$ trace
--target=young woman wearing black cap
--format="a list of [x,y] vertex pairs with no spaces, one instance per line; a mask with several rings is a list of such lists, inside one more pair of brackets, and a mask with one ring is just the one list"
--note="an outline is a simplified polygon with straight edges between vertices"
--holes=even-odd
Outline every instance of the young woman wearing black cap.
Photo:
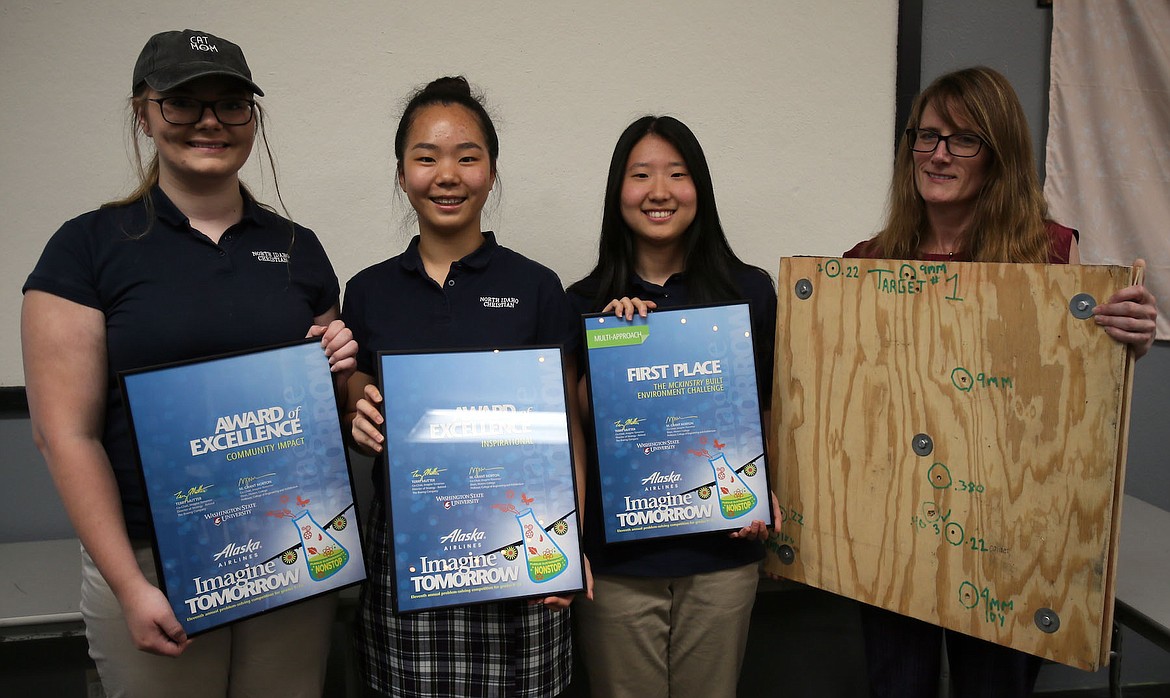
[[134,69],[131,109],[134,129],[153,141],[155,152],[140,169],[141,183],[131,195],[69,221],[53,236],[23,289],[22,336],[27,392],[35,437],[83,546],[82,612],[90,647],[107,696],[259,695],[279,688],[281,695],[320,696],[335,598],[322,597],[188,639],[156,582],[144,496],[136,470],[127,420],[116,380],[117,371],[290,341],[307,335],[319,337],[341,390],[353,370],[356,345],[338,317],[338,283],[324,251],[314,234],[257,203],[237,177],[263,124],[254,95],[261,95],[238,45],[204,32],[185,30],[156,34],[145,46]]

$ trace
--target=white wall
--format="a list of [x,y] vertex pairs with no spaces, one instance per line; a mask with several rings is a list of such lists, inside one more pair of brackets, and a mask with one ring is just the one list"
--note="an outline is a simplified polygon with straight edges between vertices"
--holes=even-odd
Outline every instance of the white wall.
[[[23,385],[19,346],[20,288],[48,238],[62,222],[124,192],[133,184],[127,157],[125,111],[135,57],[152,32],[185,28],[203,29],[241,44],[261,88],[284,199],[295,219],[319,232],[343,283],[357,271],[400,250],[411,232],[404,198],[394,196],[391,137],[403,101],[413,88],[443,74],[463,74],[486,93],[501,136],[502,197],[486,224],[498,231],[501,242],[554,268],[567,284],[586,273],[593,263],[607,163],[620,130],[643,112],[671,113],[691,125],[708,152],[725,227],[739,255],[774,272],[780,255],[835,255],[873,232],[880,221],[890,171],[897,5],[894,0],[675,1],[633,3],[603,0],[585,3],[451,0],[445,3],[374,0],[328,3],[275,0],[179,2],[172,0],[5,0],[0,7],[0,209],[5,217],[0,281],[0,385]],[[262,182],[255,154],[245,176],[264,201],[276,203],[270,180]]]

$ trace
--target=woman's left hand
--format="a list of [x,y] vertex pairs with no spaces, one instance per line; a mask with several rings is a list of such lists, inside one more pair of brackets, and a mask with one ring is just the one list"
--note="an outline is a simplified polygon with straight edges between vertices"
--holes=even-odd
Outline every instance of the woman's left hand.
[[551,596],[540,599],[533,599],[529,601],[530,605],[543,605],[554,611],[562,611],[569,608],[576,594],[568,594],[559,596]]
[[[1146,353],[1154,341],[1157,315],[1156,298],[1142,285],[1134,285],[1121,290],[1111,296],[1106,303],[1096,306],[1093,310],[1095,322],[1104,328],[1107,334],[1117,341],[1131,346],[1135,353],[1135,358],[1139,358]],[[1145,265],[1139,259],[1134,265]]]
[[656,302],[635,297],[624,297],[620,299],[613,299],[603,308],[602,313],[608,314],[612,312],[618,319],[632,320],[635,314],[642,318],[646,318],[649,312],[657,307]]
[[[738,531],[733,531],[729,536],[734,539],[744,539],[765,541],[770,537],[772,530],[763,521],[757,520],[753,520],[749,525],[742,528]],[[769,491],[775,529],[778,530],[782,521],[778,503],[774,493]]]
[[[569,594],[565,595],[551,596],[541,599],[533,599],[529,601],[530,605],[542,604],[553,610],[558,611],[568,609],[576,596],[576,594]],[[585,598],[593,600],[593,579],[590,564],[587,556],[583,555],[584,565],[585,591]]]
[[744,539],[764,541],[771,534],[765,522],[758,520],[753,520],[746,526],[737,531],[730,532],[730,537],[734,539]]
[[341,320],[332,320],[327,326],[319,325],[313,325],[309,330],[307,337],[320,337],[323,350],[329,359],[331,370],[337,379],[344,383],[353,373],[356,368],[356,356],[358,349],[357,343],[353,338],[352,333]]

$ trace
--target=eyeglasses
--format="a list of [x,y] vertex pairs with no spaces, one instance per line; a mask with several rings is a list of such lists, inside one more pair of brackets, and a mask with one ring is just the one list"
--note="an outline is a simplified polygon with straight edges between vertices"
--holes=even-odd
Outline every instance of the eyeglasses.
[[207,108],[211,108],[214,115],[221,124],[235,126],[247,124],[252,120],[255,102],[249,99],[232,98],[207,101],[186,97],[164,97],[146,100],[158,104],[165,122],[176,125],[189,125],[197,123],[201,120]]
[[958,133],[944,136],[934,130],[909,128],[906,132],[911,150],[924,153],[934,152],[940,141],[944,142],[947,152],[956,157],[967,158],[977,156],[985,142],[980,136],[968,133]]

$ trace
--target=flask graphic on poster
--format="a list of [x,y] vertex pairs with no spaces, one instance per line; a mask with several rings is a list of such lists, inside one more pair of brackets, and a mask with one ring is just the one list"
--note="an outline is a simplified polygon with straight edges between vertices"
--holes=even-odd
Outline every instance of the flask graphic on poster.
[[311,579],[318,582],[327,579],[342,569],[350,557],[347,549],[317,523],[307,510],[292,520],[293,525],[298,529],[306,555],[305,559]]
[[715,475],[721,514],[727,519],[732,519],[740,517],[751,511],[755,506],[758,500],[745,479],[736,476],[734,470],[727,461],[724,453],[719,453],[714,457],[708,459]]
[[568,562],[566,555],[552,538],[540,525],[531,508],[517,514],[516,518],[522,533],[522,540],[529,578],[534,582],[541,583],[546,582],[560,574],[566,569]]

